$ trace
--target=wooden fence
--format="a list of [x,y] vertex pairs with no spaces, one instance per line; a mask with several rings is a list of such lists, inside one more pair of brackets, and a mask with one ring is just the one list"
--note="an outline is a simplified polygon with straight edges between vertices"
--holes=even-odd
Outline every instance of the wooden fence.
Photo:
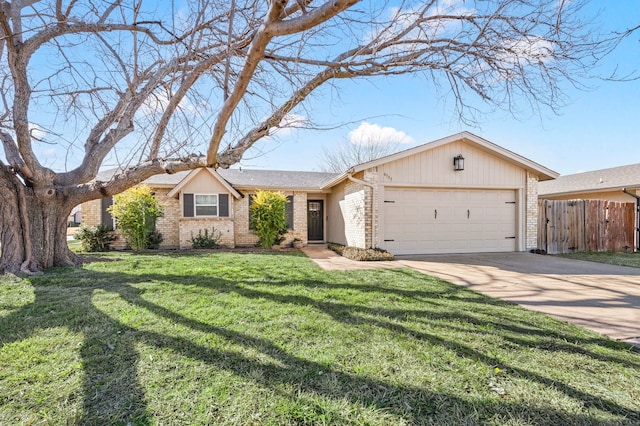
[[635,214],[635,203],[628,203],[598,200],[539,200],[538,247],[550,254],[569,253],[579,251],[612,251],[621,252],[634,250]]

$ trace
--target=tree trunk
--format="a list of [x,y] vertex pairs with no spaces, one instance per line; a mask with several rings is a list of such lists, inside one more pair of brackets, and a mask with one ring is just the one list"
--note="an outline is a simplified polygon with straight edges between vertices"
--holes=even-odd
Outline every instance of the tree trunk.
[[53,187],[43,188],[26,187],[17,177],[9,174],[4,171],[0,176],[0,273],[36,273],[52,266],[75,265],[80,264],[78,256],[69,250],[66,237],[66,229],[69,214],[74,206]]

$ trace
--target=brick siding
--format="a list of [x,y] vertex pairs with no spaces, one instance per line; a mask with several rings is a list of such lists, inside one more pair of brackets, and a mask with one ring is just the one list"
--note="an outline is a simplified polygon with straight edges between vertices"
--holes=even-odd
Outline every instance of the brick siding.
[[528,250],[537,248],[538,228],[538,177],[530,173],[527,173],[526,190],[526,226],[525,249]]

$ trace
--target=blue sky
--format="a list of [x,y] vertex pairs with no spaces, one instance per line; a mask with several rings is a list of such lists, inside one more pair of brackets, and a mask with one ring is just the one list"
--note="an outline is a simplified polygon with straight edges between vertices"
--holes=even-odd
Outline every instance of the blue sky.
[[[336,88],[324,90],[313,98],[301,115],[312,114],[317,123],[330,127],[348,123],[330,130],[293,130],[275,140],[260,141],[240,164],[246,168],[293,170],[319,170],[323,146],[332,149],[347,142],[350,132],[366,122],[406,133],[412,141],[401,146],[407,148],[466,130],[513,151],[562,174],[568,174],[640,162],[640,80],[625,82],[611,82],[594,78],[586,83],[592,88],[586,91],[567,87],[565,92],[569,97],[569,104],[560,110],[558,116],[547,109],[526,119],[516,119],[502,110],[477,116],[478,125],[473,127],[460,123],[453,110],[451,99],[439,97],[430,81],[408,76],[384,79],[342,81]],[[630,28],[640,24],[640,2],[636,0],[615,0],[605,2],[595,1],[585,12],[596,16],[602,31]],[[626,40],[593,71],[594,75],[606,76],[617,70],[620,76],[633,72],[640,78],[640,30]]]

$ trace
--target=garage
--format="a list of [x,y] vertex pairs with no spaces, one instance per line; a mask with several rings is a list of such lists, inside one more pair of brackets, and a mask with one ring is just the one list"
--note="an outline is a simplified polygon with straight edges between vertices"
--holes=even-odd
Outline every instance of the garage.
[[517,250],[517,206],[515,190],[477,189],[385,188],[382,206],[382,242],[381,247],[395,254],[422,254],[488,252],[505,252]]

